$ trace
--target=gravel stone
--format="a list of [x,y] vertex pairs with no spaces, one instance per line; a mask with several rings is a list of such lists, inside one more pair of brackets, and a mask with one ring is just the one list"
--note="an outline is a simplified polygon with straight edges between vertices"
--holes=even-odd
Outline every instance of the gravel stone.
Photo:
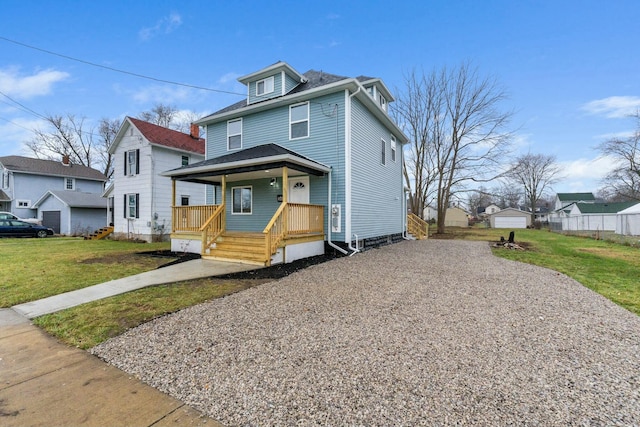
[[92,353],[229,426],[283,426],[342,425],[362,426],[417,425],[523,425],[530,426],[573,425],[585,426],[640,425],[640,318],[556,271],[493,257],[487,243],[452,240],[407,241],[309,267],[284,278],[224,298],[201,304],[137,327],[92,349]]

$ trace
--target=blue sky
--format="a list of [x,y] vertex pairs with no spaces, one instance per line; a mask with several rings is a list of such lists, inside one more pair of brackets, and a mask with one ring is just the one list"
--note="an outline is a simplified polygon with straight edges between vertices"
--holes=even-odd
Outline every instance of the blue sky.
[[[581,1],[427,1],[246,1],[37,1],[3,0],[0,16],[0,92],[39,114],[72,114],[86,117],[89,126],[103,117],[122,119],[126,115],[134,116],[160,102],[204,115],[241,99],[239,95],[175,86],[95,67],[6,41],[11,40],[78,59],[138,74],[227,92],[246,93],[236,79],[282,59],[301,72],[314,69],[347,76],[369,75],[382,78],[392,91],[402,86],[403,74],[414,68],[428,71],[469,61],[485,76],[494,76],[504,87],[509,96],[502,108],[516,111],[511,126],[517,130],[515,145],[520,152],[555,154],[567,176],[554,187],[555,191],[597,191],[599,178],[610,168],[610,161],[599,157],[594,147],[609,136],[629,134],[636,124],[625,116],[640,107],[640,56],[638,52],[640,4],[637,0]],[[39,118],[0,94],[0,155],[23,154],[22,143],[32,137],[29,129],[42,125]]]

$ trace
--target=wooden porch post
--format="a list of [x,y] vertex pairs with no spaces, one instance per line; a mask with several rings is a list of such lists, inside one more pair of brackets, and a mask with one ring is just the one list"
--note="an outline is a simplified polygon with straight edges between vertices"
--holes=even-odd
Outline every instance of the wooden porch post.
[[[283,203],[288,204],[288,169],[285,165],[282,169]],[[283,214],[283,231],[286,237],[288,233],[289,228],[288,219],[289,216],[287,208]]]
[[[221,179],[221,205],[225,206],[225,210],[222,214],[221,223],[221,228],[222,230],[226,230],[226,208],[225,204],[226,198],[226,177],[224,174]],[[215,205],[215,201],[214,199],[214,203]]]
[[176,227],[176,221],[177,219],[175,214],[176,198],[176,180],[172,178],[172,197],[171,201],[172,213],[171,223],[172,227],[172,231],[175,232],[177,228]]

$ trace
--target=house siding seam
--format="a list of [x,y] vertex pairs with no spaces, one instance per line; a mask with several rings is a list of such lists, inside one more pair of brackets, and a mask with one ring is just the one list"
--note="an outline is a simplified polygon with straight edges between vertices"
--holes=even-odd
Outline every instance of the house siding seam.
[[359,239],[390,235],[403,228],[402,203],[402,198],[398,196],[398,178],[402,173],[402,163],[397,157],[395,162],[390,159],[390,150],[387,145],[385,166],[381,164],[380,140],[384,140],[389,145],[391,131],[369,113],[359,100],[354,99],[352,105],[352,234],[358,235]]

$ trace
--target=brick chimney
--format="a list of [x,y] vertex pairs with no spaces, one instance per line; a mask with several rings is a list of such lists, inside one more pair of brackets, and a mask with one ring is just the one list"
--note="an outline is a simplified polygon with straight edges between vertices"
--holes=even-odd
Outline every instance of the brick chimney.
[[190,136],[195,139],[199,139],[200,137],[200,129],[199,125],[195,124],[196,123],[191,123],[190,128]]
[[62,158],[62,164],[66,166],[70,166],[70,158],[68,154],[64,154]]

